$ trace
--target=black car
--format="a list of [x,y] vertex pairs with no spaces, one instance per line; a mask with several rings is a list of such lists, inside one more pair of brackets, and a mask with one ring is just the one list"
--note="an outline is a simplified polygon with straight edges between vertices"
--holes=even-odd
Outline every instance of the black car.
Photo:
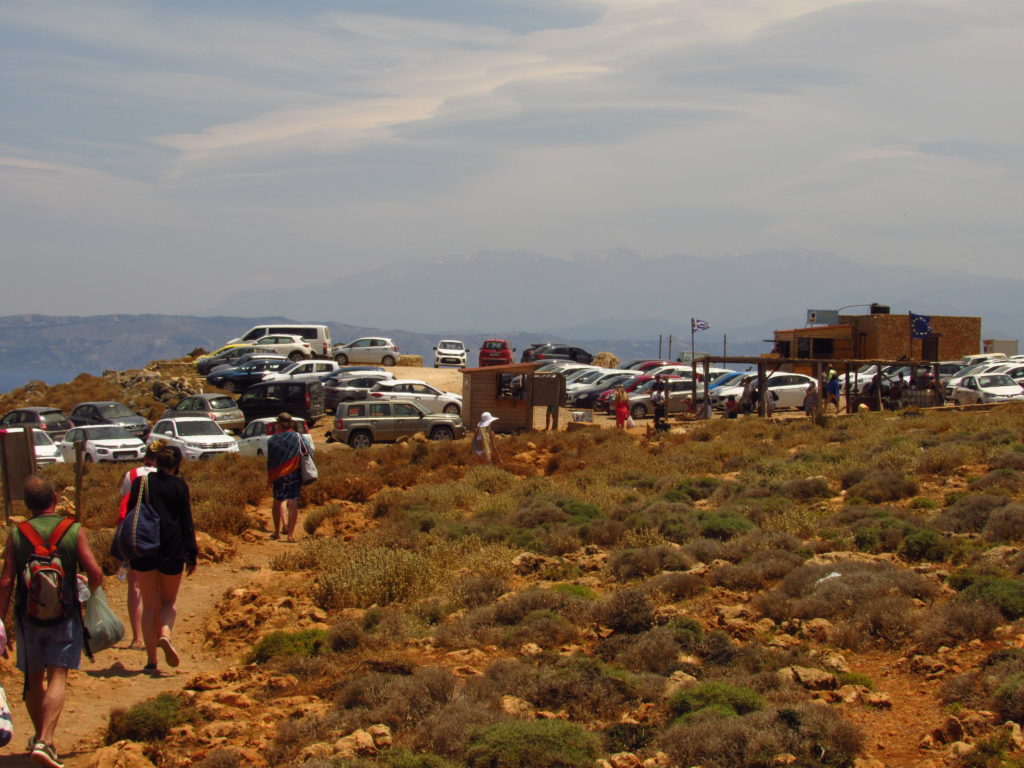
[[131,436],[142,439],[149,431],[150,425],[147,420],[122,403],[114,401],[94,401],[77,404],[71,411],[70,421],[75,426],[110,425],[122,426]]
[[72,426],[71,420],[60,410],[55,408],[43,406],[32,406],[16,409],[6,414],[0,421],[0,428],[28,426],[46,432],[57,443]]
[[601,383],[586,386],[577,389],[567,395],[567,406],[577,408],[595,408],[598,398],[602,393],[619,385],[624,385],[635,378],[638,374],[623,373],[610,379],[604,377],[600,378]]
[[531,362],[541,360],[569,360],[584,364],[590,364],[594,356],[581,348],[555,343],[540,343],[532,345],[524,351],[521,358],[521,362]]
[[286,356],[259,350],[255,350],[240,356],[229,362],[219,362],[206,374],[207,378],[210,374],[217,373],[223,373],[229,370],[237,369],[250,362],[262,360],[282,360],[291,362]]
[[324,414],[324,388],[320,381],[271,381],[256,384],[248,388],[238,400],[238,407],[243,411],[247,423],[258,418],[276,416],[283,412],[302,418],[312,427]]
[[324,381],[325,389],[325,410],[333,412],[343,402],[349,401],[366,400],[371,388],[383,380],[393,379],[394,375],[389,372],[359,371],[343,374]]
[[202,357],[196,360],[196,369],[199,374],[205,376],[221,365],[233,365],[239,361],[243,356],[248,355],[259,350],[252,346],[245,345],[241,346],[232,347],[218,354],[210,355]]
[[293,363],[286,358],[282,357],[278,359],[259,359],[253,360],[238,367],[215,371],[206,377],[208,383],[229,392],[241,392],[262,380],[264,374],[277,371]]

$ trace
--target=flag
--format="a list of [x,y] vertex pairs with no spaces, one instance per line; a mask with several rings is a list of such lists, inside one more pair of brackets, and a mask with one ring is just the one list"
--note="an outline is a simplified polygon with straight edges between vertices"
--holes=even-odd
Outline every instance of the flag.
[[710,324],[705,321],[691,318],[691,329],[693,332],[707,330],[710,328]]
[[909,314],[910,320],[911,338],[923,338],[928,337],[931,333],[930,316],[918,315],[911,312]]

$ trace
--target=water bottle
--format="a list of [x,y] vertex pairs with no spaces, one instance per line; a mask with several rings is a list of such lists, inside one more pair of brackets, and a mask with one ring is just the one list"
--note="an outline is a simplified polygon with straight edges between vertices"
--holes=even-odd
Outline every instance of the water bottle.
[[81,604],[85,604],[91,596],[91,592],[86,581],[78,578],[78,599]]
[[117,573],[117,579],[121,581],[126,581],[128,574],[128,564],[122,560],[119,569]]

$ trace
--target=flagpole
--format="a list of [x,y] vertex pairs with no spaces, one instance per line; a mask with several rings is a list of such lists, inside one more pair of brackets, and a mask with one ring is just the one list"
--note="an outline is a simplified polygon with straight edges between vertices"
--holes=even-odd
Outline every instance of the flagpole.
[[913,346],[914,330],[913,313],[908,311],[908,325],[909,329],[908,348],[908,353],[907,360],[913,360]]
[[691,318],[691,361],[695,359],[695,318]]

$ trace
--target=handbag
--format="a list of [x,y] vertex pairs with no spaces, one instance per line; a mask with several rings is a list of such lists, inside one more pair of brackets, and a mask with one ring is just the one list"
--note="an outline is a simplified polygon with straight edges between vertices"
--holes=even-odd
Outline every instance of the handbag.
[[124,624],[109,606],[102,587],[98,587],[85,603],[84,624],[88,640],[88,646],[91,653],[96,653],[112,647],[123,640],[125,633]]
[[300,475],[302,485],[308,485],[318,480],[318,470],[311,455],[306,448],[305,441],[300,434]]
[[12,740],[14,733],[14,729],[13,720],[6,694],[2,686],[0,686],[0,747],[4,747]]
[[135,505],[129,509],[125,517],[118,525],[111,543],[111,556],[123,560],[128,560],[155,555],[160,551],[160,515],[150,502],[148,487],[148,475],[143,475],[137,480],[140,484]]

